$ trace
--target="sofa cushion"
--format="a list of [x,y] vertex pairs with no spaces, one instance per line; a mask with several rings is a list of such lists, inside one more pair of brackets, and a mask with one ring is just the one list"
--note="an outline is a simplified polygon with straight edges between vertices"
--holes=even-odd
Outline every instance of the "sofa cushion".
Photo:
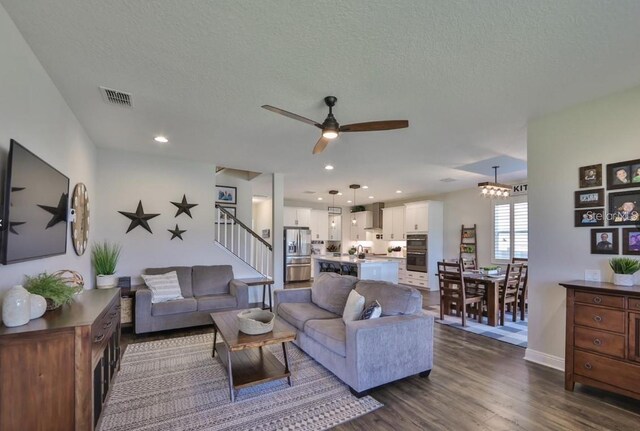
[[175,267],[153,268],[148,268],[144,271],[145,274],[154,275],[164,274],[172,271],[176,271],[182,295],[185,298],[193,297],[192,286],[192,271],[191,267],[183,267],[173,266]]
[[214,265],[212,266],[194,266],[192,275],[193,283],[193,295],[197,297],[200,296],[220,294],[230,294],[229,282],[233,279],[233,271],[231,265]]
[[197,303],[197,307],[198,311],[202,311],[222,309],[229,308],[238,308],[237,300],[235,296],[226,294],[219,295],[210,295],[200,296],[196,297]]
[[318,275],[315,279],[312,288],[312,302],[322,308],[333,313],[340,315],[342,314],[349,294],[358,280],[354,277],[333,273],[325,272]]
[[410,314],[414,314],[422,310],[422,296],[419,291],[409,286],[399,285],[384,281],[362,280],[356,284],[356,291],[365,297],[367,304],[377,300],[380,304],[382,308],[382,316],[388,316]]
[[170,301],[152,304],[151,313],[154,316],[159,316],[192,312],[197,310],[197,301],[193,298],[186,298],[184,299],[178,299]]
[[313,319],[306,322],[304,329],[304,333],[308,336],[328,349],[341,356],[346,358],[346,327],[342,319],[338,318],[336,319],[323,319],[319,320]]
[[157,303],[164,302],[183,298],[177,276],[176,271],[172,271],[165,274],[152,275],[146,274],[142,274],[142,277],[145,283],[152,293],[151,303]]
[[304,330],[304,326],[307,321],[313,319],[330,319],[339,318],[340,316],[325,310],[312,303],[283,303],[278,305],[277,314],[283,319],[300,330]]

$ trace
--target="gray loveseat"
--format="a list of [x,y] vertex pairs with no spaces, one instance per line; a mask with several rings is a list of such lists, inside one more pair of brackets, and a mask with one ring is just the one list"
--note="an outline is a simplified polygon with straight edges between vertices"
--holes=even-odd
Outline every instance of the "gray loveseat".
[[209,313],[223,310],[248,308],[248,287],[245,283],[233,279],[233,271],[231,265],[214,265],[208,266],[150,268],[145,270],[145,274],[156,275],[176,271],[183,299],[152,304],[152,291],[145,286],[136,290],[135,311],[135,330],[136,334],[179,328],[203,325],[212,323]]
[[[350,276],[343,276],[331,273],[322,273],[315,281],[312,288],[275,290],[274,309],[279,317],[297,330],[296,344],[303,350],[348,385],[356,396],[365,395],[367,390],[386,383],[417,374],[427,377],[433,365],[433,318],[424,314],[422,310],[422,296],[415,288],[380,281],[359,280]],[[349,293],[354,287],[357,292],[365,297],[366,306],[376,300],[382,305],[382,317],[375,319],[343,322],[342,315]]]

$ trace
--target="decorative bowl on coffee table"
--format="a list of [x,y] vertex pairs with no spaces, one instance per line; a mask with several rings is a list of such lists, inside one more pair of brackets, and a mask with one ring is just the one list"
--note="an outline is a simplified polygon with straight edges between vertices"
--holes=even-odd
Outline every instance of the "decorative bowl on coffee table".
[[272,331],[274,326],[275,314],[267,310],[263,310],[259,308],[253,308],[255,309],[244,310],[237,314],[239,331],[249,335],[255,335],[264,334]]

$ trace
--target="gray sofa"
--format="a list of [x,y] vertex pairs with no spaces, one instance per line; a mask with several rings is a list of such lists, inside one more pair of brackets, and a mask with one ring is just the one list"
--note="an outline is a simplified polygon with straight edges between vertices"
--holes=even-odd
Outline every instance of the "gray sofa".
[[145,286],[136,290],[135,311],[135,330],[136,334],[179,328],[211,324],[210,312],[248,308],[248,285],[238,280],[234,280],[232,267],[228,265],[152,268],[145,269],[145,274],[156,275],[176,271],[183,299],[152,304],[152,291]]
[[[382,281],[358,280],[354,277],[322,272],[311,288],[275,290],[274,309],[279,317],[298,332],[296,344],[303,350],[348,385],[356,396],[365,395],[369,389],[386,383],[417,374],[427,377],[433,365],[433,331],[434,319],[422,312],[422,296],[416,289]],[[357,292],[364,296],[366,305],[376,300],[382,305],[382,317],[375,319],[343,322],[342,315],[349,293],[354,287]]]

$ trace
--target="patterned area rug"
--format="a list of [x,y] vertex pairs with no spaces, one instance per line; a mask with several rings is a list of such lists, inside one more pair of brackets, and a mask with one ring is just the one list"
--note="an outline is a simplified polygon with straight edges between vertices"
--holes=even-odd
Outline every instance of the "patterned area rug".
[[444,320],[439,319],[440,315],[439,306],[430,306],[424,309],[426,313],[435,317],[437,323],[443,324],[480,335],[492,338],[497,340],[503,342],[526,348],[528,337],[528,321],[526,315],[524,321],[519,320],[519,315],[516,322],[512,322],[512,315],[509,311],[505,313],[505,325],[493,327],[488,325],[479,323],[477,320],[470,318],[465,319],[467,326],[463,328],[460,317],[453,315],[446,315]]
[[[284,379],[238,390],[235,404],[230,402],[226,369],[217,357],[211,358],[212,333],[128,345],[122,359],[121,369],[117,375],[97,429],[101,431],[167,430],[226,430],[325,430],[379,408],[383,405],[369,396],[357,399],[341,381],[291,343],[288,350],[293,386],[289,387]],[[283,363],[281,345],[270,346],[271,351]]]

